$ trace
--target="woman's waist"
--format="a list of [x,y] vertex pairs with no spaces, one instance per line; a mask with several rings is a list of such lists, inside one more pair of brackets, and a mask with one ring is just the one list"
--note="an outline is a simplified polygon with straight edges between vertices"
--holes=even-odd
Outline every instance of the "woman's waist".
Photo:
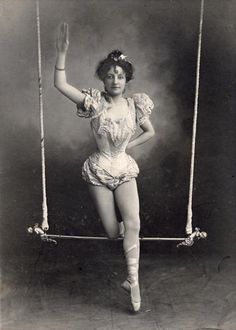
[[98,151],[96,152],[95,152],[89,157],[90,161],[91,161],[100,167],[104,169],[113,175],[120,175],[121,172],[126,172],[128,167],[130,167],[132,162],[132,166],[135,164],[136,167],[136,162],[134,161],[132,157],[125,152],[121,152],[117,154],[111,154],[104,152]]
[[127,160],[130,156],[124,151],[117,152],[105,151],[103,151],[99,150],[95,152],[89,157],[96,161],[108,163],[112,163],[123,162]]

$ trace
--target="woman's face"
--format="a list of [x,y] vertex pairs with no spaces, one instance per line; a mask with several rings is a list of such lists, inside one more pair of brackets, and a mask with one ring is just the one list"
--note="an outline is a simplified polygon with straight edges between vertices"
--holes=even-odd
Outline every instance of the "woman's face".
[[104,79],[104,87],[106,92],[111,96],[117,96],[123,94],[126,84],[126,76],[124,70],[119,66],[112,66],[107,73]]

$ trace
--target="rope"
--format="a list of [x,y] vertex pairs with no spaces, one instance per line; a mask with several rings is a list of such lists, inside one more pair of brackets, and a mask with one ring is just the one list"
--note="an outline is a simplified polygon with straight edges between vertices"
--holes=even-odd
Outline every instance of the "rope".
[[48,209],[47,205],[46,186],[45,164],[45,156],[44,135],[44,130],[43,109],[42,87],[42,75],[41,54],[40,29],[39,3],[39,2],[40,1],[36,0],[36,5],[37,27],[37,31],[38,53],[38,75],[39,97],[39,103],[40,119],[40,123],[41,145],[41,159],[42,187],[43,198],[42,203],[42,228],[45,230],[49,229],[48,228]]
[[198,48],[197,62],[196,75],[195,98],[194,108],[193,129],[192,142],[191,159],[190,178],[189,191],[188,210],[186,227],[185,229],[187,234],[191,234],[192,232],[192,210],[193,190],[194,168],[195,155],[196,133],[197,123],[198,109],[199,89],[200,67],[201,54],[202,34],[203,19],[204,11],[204,0],[201,0],[201,4],[200,21],[199,27]]

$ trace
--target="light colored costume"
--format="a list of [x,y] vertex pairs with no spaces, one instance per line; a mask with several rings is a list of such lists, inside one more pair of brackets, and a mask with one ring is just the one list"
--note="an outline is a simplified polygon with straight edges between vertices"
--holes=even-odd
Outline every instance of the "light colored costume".
[[131,97],[126,98],[128,106],[128,114],[118,120],[111,119],[107,110],[110,106],[109,97],[107,93],[92,88],[88,90],[81,90],[85,94],[85,98],[83,107],[77,106],[77,115],[80,117],[91,118],[90,124],[97,144],[98,150],[91,155],[85,162],[82,169],[82,176],[85,181],[94,185],[102,185],[107,187],[112,190],[116,189],[119,185],[136,177],[139,173],[139,169],[134,159],[125,152],[127,146],[138,125],[142,125],[149,116],[154,106],[149,96],[143,93],[135,94]]

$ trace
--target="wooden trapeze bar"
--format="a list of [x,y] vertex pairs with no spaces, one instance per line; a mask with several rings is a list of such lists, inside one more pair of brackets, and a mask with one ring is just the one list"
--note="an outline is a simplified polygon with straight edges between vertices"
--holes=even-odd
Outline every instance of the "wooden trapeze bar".
[[[119,237],[115,239],[111,239],[107,237],[101,236],[82,236],[68,235],[52,234],[48,234],[39,227],[37,223],[32,227],[28,227],[27,230],[28,233],[40,237],[42,241],[57,244],[57,240],[55,239],[67,239],[90,240],[123,240],[123,237]],[[177,241],[181,242],[177,244],[177,247],[182,246],[191,246],[195,243],[194,242],[200,239],[204,239],[208,236],[206,232],[201,232],[199,228],[197,227],[196,227],[194,232],[186,237],[151,237],[140,237],[139,240],[142,241]]]

